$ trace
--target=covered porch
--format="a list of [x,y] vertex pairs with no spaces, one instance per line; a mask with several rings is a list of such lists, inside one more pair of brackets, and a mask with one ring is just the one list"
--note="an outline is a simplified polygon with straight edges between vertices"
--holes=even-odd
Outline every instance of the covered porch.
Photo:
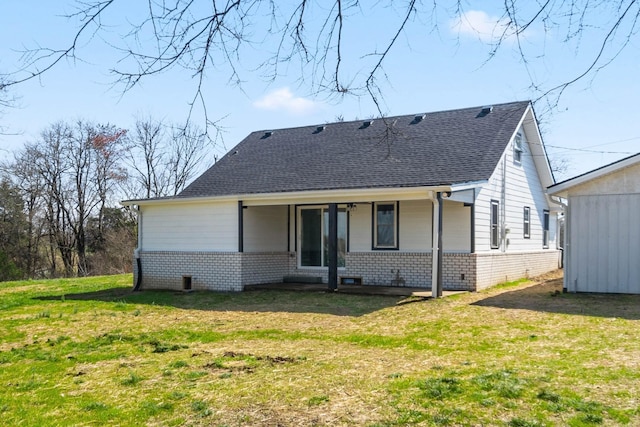
[[[255,198],[249,197],[238,201],[238,251],[242,258],[242,289],[252,289],[257,285],[277,283],[286,288],[318,288],[359,292],[365,288],[395,289],[402,295],[412,292],[429,292],[434,296],[441,296],[444,289],[461,290],[473,289],[475,277],[474,242],[474,213],[475,185],[465,187],[372,189],[294,194]],[[294,277],[293,283],[281,284],[285,277]],[[304,279],[295,284],[295,276]],[[320,283],[310,284],[309,279]]]

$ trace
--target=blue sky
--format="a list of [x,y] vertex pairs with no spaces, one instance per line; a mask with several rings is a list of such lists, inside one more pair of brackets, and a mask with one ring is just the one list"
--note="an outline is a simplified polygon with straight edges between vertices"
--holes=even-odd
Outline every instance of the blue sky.
[[[490,61],[491,35],[501,10],[488,7],[485,2],[472,2],[467,8],[464,21],[456,22],[446,10],[436,16],[419,15],[383,65],[388,79],[380,81],[384,96],[381,109],[388,115],[409,114],[538,98],[538,94],[530,89],[531,75],[546,88],[551,87],[577,75],[595,54],[597,40],[586,37],[578,45],[564,42],[562,33],[547,33],[540,27],[531,27],[521,40],[533,59],[526,68],[518,55],[514,40],[508,40]],[[9,134],[0,136],[0,160],[27,141],[35,140],[43,129],[57,121],[82,119],[131,128],[136,116],[151,116],[171,122],[184,121],[194,92],[194,82],[187,71],[175,69],[149,80],[123,94],[108,71],[118,57],[105,43],[95,39],[83,41],[79,55],[84,61],[63,62],[41,78],[13,88],[12,95],[18,96],[18,108],[4,110],[0,123]],[[640,130],[636,123],[640,117],[636,107],[640,94],[640,46],[634,40],[608,67],[566,89],[554,114],[542,114],[542,104],[537,108],[544,140],[551,158],[565,158],[569,163],[569,170],[556,178],[568,178],[640,151]],[[228,66],[208,70],[203,88],[210,118],[217,119],[224,130],[216,154],[222,154],[252,131],[332,122],[340,115],[346,120],[376,116],[378,112],[369,98],[348,96],[338,99],[316,94],[310,84],[309,69],[303,69],[305,81],[300,80],[300,68],[293,62],[283,75],[272,81],[266,79],[258,66],[269,46],[253,46],[244,52],[240,74],[243,81],[240,87],[229,83]],[[72,2],[24,0],[4,5],[0,20],[0,71],[5,72],[15,69],[21,48],[39,46],[61,47],[73,35],[74,25],[60,15],[70,11]],[[385,44],[390,34],[383,30],[401,18],[393,9],[362,9],[354,12],[345,40],[343,76],[346,82],[357,79],[371,59],[362,55]],[[119,29],[113,26],[111,36]]]

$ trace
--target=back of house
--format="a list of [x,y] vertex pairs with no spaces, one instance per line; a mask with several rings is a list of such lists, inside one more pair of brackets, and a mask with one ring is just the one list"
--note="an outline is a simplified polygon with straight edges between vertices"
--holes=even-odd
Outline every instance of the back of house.
[[253,132],[176,197],[122,202],[138,209],[139,229],[135,280],[142,288],[197,289],[240,292],[246,285],[287,281],[316,281],[339,287],[341,282],[366,285],[405,286],[452,290],[477,290],[509,280],[540,274],[558,268],[559,252],[556,248],[556,214],[559,207],[550,201],[544,190],[553,180],[531,102],[513,102],[499,105]]

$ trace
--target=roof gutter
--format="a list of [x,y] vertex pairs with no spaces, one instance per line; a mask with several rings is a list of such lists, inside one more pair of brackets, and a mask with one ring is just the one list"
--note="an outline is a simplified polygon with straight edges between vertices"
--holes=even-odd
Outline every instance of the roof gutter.
[[205,202],[235,202],[241,199],[245,206],[256,205],[277,205],[285,202],[289,204],[318,203],[329,203],[333,202],[337,203],[358,202],[377,200],[399,200],[422,199],[434,199],[437,192],[450,192],[461,191],[482,185],[485,181],[479,181],[452,185],[376,188],[303,191],[272,193],[246,194],[198,197],[173,197],[154,199],[124,200],[120,204],[124,206],[140,206],[201,203]]

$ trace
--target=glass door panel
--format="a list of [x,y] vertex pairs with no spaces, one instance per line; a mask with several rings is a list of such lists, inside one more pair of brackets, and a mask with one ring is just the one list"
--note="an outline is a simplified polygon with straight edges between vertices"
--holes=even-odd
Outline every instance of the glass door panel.
[[322,220],[321,209],[303,209],[301,212],[301,256],[300,261],[302,266],[322,266]]
[[[300,262],[300,266],[309,266],[324,267],[328,266],[328,225],[329,221],[328,208],[303,208],[300,212],[301,223],[300,227],[301,235],[300,249],[301,247]],[[338,267],[345,267],[345,258],[347,243],[347,214],[346,209],[342,208],[338,210]]]

